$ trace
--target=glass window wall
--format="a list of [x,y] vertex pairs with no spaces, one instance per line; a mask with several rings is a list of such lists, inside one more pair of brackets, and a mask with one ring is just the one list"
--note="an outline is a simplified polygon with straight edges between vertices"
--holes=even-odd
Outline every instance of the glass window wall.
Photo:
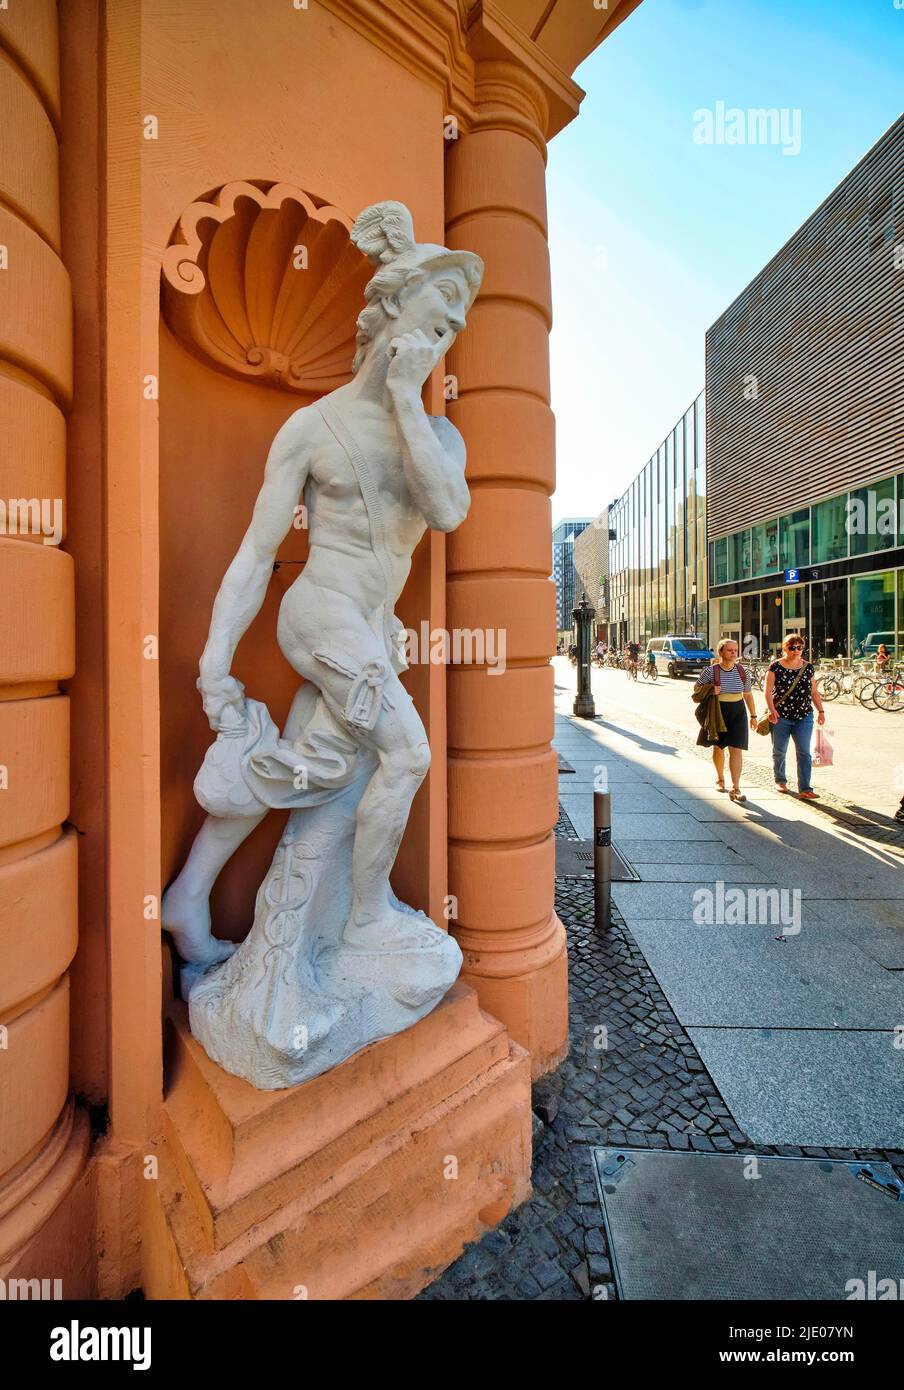
[[612,598],[609,633],[614,640],[630,636],[643,639],[673,631],[685,631],[694,620],[692,585],[696,578],[696,620],[699,632],[705,636],[708,627],[707,572],[705,549],[705,461],[697,447],[699,423],[703,410],[702,401],[691,406],[637,476],[618,504],[618,538],[610,550],[610,590]]
[[885,643],[891,653],[895,640],[895,572],[890,570],[851,578],[850,602],[851,622],[854,655],[874,657],[879,643]]
[[811,509],[811,564],[825,563],[848,557],[847,518],[847,493],[814,505]]
[[751,578],[750,557],[750,530],[743,530],[728,537],[728,553],[727,564],[728,582],[739,582]]
[[810,510],[809,506],[782,517],[780,521],[781,569],[802,568],[810,564]]
[[851,555],[863,555],[895,547],[897,540],[895,489],[895,478],[890,478],[870,486],[851,491],[847,517]]
[[784,617],[788,619],[797,619],[804,620],[806,616],[806,588],[802,585],[784,590]]
[[758,577],[776,573],[779,567],[778,544],[778,523],[773,521],[751,527],[751,577]]

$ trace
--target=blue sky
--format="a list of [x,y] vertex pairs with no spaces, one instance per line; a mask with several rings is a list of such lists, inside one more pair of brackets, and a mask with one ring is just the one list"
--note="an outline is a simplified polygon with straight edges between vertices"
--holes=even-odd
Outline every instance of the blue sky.
[[[558,481],[552,516],[593,514],[622,492],[704,384],[704,334],[712,322],[894,121],[904,107],[904,0],[646,0],[574,74],[587,93],[579,115],[549,146],[548,193],[554,317],[551,345],[553,404],[557,418]],[[790,134],[799,111],[800,152],[784,155],[780,144],[697,143],[694,112],[728,108],[787,108]]]

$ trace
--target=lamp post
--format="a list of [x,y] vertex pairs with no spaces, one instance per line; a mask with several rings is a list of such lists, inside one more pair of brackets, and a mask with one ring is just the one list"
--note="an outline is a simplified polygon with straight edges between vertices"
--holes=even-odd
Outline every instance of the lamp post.
[[578,688],[573,707],[573,715],[585,718],[595,718],[596,713],[590,682],[590,658],[591,630],[596,615],[594,610],[587,600],[586,592],[583,592],[580,604],[571,612],[576,632]]
[[696,581],[692,581],[691,588],[691,623],[693,635],[697,636],[697,586]]

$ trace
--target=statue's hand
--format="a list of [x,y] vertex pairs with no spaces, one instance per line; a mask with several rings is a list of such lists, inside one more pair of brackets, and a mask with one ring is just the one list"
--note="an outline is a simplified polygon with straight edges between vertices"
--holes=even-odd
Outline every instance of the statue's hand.
[[244,686],[230,674],[220,679],[212,680],[200,677],[197,682],[197,686],[201,693],[203,706],[212,730],[217,733],[241,727],[245,724]]
[[445,352],[454,337],[450,329],[442,338],[432,343],[424,332],[419,329],[414,332],[404,334],[391,340],[388,350],[391,359],[387,374],[387,385],[391,391],[408,391],[419,394],[422,386]]

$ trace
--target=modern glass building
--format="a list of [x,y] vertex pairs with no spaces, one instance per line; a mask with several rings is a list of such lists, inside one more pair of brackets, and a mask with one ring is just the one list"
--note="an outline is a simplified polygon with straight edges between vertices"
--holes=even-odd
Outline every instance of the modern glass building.
[[574,564],[574,544],[576,539],[591,523],[591,517],[562,519],[552,530],[552,576],[556,586],[556,626],[560,637],[572,630],[572,611],[581,594],[576,591],[576,574]]
[[701,392],[628,488],[609,508],[609,525],[615,534],[609,549],[609,642],[621,648],[632,639],[644,644],[649,638],[670,633],[697,633],[707,638],[706,511],[706,446],[705,395]]
[[880,641],[904,656],[904,118],[900,118],[707,332],[708,490],[710,633],[737,638],[749,654],[774,654],[787,632],[802,631],[816,657],[855,657],[874,654]]

